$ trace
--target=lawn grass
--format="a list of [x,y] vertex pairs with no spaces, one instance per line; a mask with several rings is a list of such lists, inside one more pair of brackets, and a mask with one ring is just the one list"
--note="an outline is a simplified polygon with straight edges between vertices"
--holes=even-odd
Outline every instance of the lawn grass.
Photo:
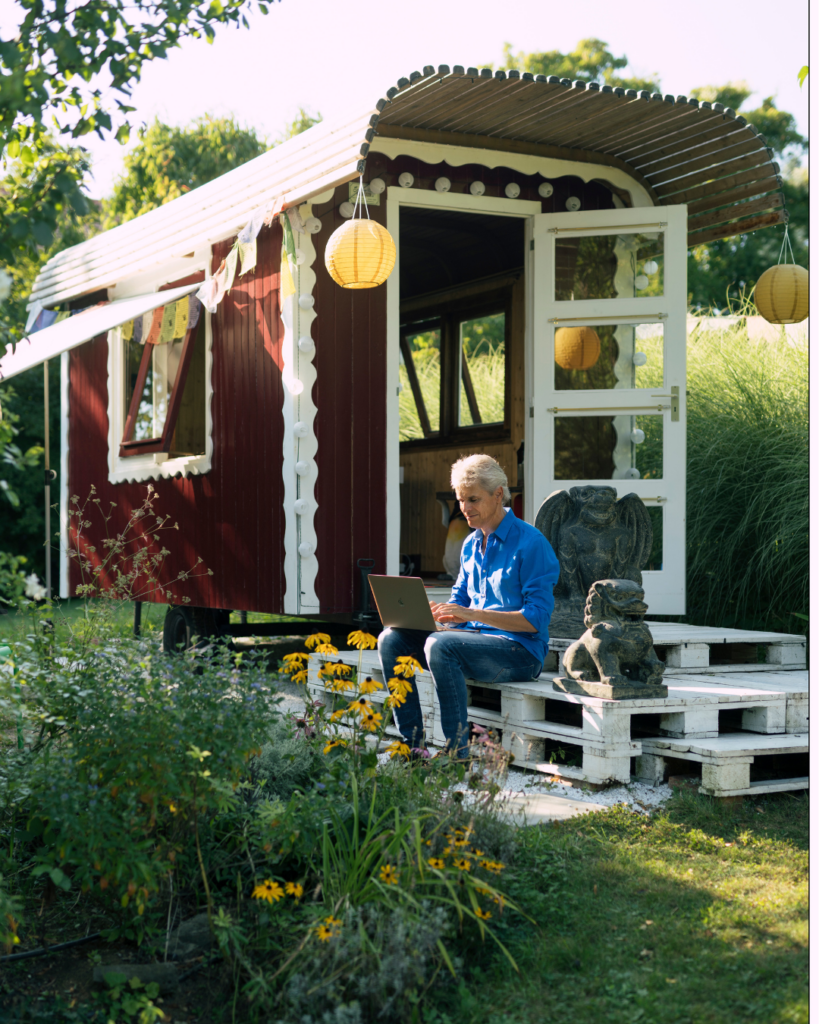
[[587,815],[563,824],[527,829],[516,867],[515,896],[540,927],[507,937],[520,968],[520,977],[499,962],[461,994],[458,1010],[441,1016],[441,1023],[528,1024],[550,1021],[583,1024],[710,1024],[759,1021],[768,1024],[808,1022],[808,795],[777,795],[724,808],[707,796],[677,795],[665,810],[649,818],[620,809]]
[[[55,600],[51,617],[58,639],[65,640],[69,632],[80,626],[85,614],[86,604],[82,599]],[[105,600],[105,618],[110,621],[114,635],[132,635],[134,621],[134,603],[130,601],[109,601]],[[27,613],[13,612],[0,617],[0,644],[20,642],[31,632],[31,622]],[[167,604],[142,602],[141,629],[143,634],[161,637]],[[270,613],[248,612],[248,624],[286,621],[294,617]],[[239,623],[239,612],[232,612],[231,623]],[[98,601],[91,601],[88,606],[100,605]]]

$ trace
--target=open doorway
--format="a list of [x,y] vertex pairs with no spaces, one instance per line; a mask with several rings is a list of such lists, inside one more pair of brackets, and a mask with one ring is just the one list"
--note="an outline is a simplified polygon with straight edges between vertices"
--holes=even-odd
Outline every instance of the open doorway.
[[524,432],[525,218],[406,206],[400,209],[400,296],[399,439],[401,514],[401,571],[444,586],[456,572],[459,547],[468,530],[457,509],[449,480],[450,465],[460,456],[482,451],[498,459],[508,475],[514,506],[522,509],[522,447]]

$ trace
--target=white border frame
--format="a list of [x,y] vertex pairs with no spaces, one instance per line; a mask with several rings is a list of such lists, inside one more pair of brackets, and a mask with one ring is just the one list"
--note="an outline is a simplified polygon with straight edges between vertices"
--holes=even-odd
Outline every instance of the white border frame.
[[63,351],[60,357],[60,397],[61,419],[60,431],[61,441],[60,457],[59,538],[59,598],[69,598],[69,560],[68,556],[69,544],[69,483],[68,478],[69,456],[69,414],[70,410],[69,395],[69,351]]
[[[131,483],[208,473],[212,469],[213,453],[212,317],[203,306],[200,315],[205,317],[205,454],[170,458],[164,453],[153,453],[123,457],[119,455],[123,426],[127,412],[123,384],[124,356],[120,327],[108,332],[108,409],[108,480],[110,484]],[[209,247],[196,253],[191,261],[180,268],[177,260],[172,269],[166,267],[159,273],[147,278],[143,275],[119,282],[112,297],[117,299],[159,290],[161,286],[203,270],[207,280],[210,276],[211,252]]]
[[[531,254],[528,247],[534,216],[541,213],[541,202],[466,194],[440,193],[435,191],[391,186],[386,189],[387,228],[396,244],[396,264],[387,282],[387,376],[386,527],[387,575],[398,575],[400,568],[400,530],[401,526],[399,469],[400,459],[399,418],[400,308],[400,208],[404,206],[526,218],[524,264],[528,283],[530,272]],[[434,148],[458,150],[458,147],[430,147]],[[529,334],[527,310],[527,352]],[[463,159],[464,163],[482,161]],[[483,155],[486,151],[468,151]],[[426,144],[412,143],[413,147]]]

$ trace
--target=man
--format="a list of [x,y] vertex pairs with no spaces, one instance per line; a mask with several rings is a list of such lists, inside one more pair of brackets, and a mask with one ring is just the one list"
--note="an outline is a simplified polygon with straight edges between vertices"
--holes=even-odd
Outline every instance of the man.
[[[548,625],[554,605],[552,589],[559,576],[559,564],[550,544],[538,530],[517,518],[505,504],[510,500],[507,477],[497,461],[488,455],[478,454],[459,459],[452,467],[451,481],[461,509],[473,533],[465,539],[461,552],[460,570],[448,603],[430,603],[434,619],[445,628],[437,632],[388,628],[379,636],[378,649],[385,680],[391,677],[399,656],[412,655],[431,672],[438,695],[447,752],[460,760],[468,757],[467,677],[483,682],[525,682],[539,677],[548,646]],[[424,747],[423,721],[416,688],[395,711],[404,741],[416,750]]]

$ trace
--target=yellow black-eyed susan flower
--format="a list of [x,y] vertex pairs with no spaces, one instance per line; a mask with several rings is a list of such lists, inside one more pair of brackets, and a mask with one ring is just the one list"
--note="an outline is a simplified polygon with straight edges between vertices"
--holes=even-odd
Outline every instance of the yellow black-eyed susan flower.
[[397,885],[399,880],[399,873],[389,864],[387,864],[382,866],[379,873],[381,881],[389,885]]
[[279,901],[284,895],[284,890],[280,884],[271,880],[266,879],[262,884],[256,885],[252,893],[253,898],[257,899],[266,900],[270,903]]
[[369,649],[374,649],[377,644],[377,638],[370,634],[360,630],[352,631],[348,636],[347,641],[349,645],[355,647],[360,650]]

